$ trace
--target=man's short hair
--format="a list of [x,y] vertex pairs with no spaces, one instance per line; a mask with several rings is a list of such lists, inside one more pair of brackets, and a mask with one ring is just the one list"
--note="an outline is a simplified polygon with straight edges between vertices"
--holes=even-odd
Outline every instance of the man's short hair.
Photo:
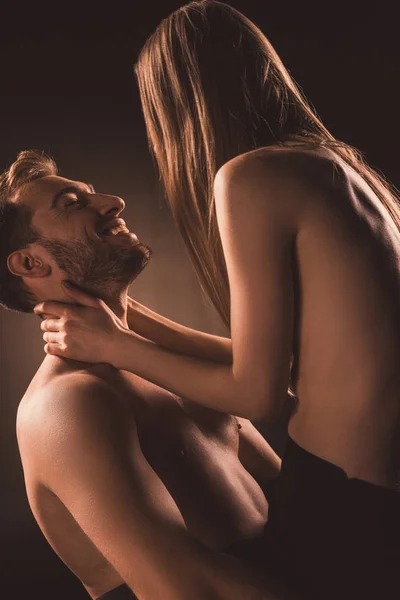
[[0,175],[0,305],[13,310],[31,313],[38,299],[25,287],[22,278],[11,273],[7,264],[8,256],[15,251],[26,247],[37,240],[40,236],[31,223],[32,219],[32,212],[30,208],[22,204],[11,202],[20,188],[24,185],[47,176],[58,174],[58,168],[51,157],[38,150],[21,151],[12,165]]

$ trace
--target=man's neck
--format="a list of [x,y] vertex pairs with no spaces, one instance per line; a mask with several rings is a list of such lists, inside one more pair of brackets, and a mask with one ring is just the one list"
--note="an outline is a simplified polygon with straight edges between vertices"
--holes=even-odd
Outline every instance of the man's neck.
[[[127,318],[128,304],[128,290],[126,289],[111,296],[107,296],[106,294],[97,294],[97,297],[101,299],[113,312],[120,320],[124,326],[128,328]],[[71,359],[61,358],[61,371],[70,370],[82,369],[82,365],[87,365],[88,370],[92,373],[103,377],[107,377],[116,373],[118,370],[110,365],[103,363],[84,363],[80,361],[76,361]],[[47,363],[50,362],[51,366],[50,368],[52,371],[54,367],[51,363],[56,363],[56,369],[60,368],[58,357],[52,356],[47,356]]]
[[[110,290],[109,294],[93,290],[89,290],[82,286],[82,291],[95,296],[104,301],[107,305],[121,321],[125,327],[128,327],[127,319],[128,305],[128,288],[121,290]],[[53,289],[35,289],[32,285],[31,287],[32,291],[40,301],[53,300],[59,302],[70,304],[76,304],[70,297],[66,295],[60,286]],[[50,317],[53,315],[45,315]]]
[[101,298],[120,320],[125,327],[128,327],[127,317],[128,307],[128,292],[129,291],[125,290],[113,296],[102,295]]

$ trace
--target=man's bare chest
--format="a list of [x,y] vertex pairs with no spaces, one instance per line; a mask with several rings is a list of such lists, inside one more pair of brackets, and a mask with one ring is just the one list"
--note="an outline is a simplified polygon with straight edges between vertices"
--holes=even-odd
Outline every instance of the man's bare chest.
[[235,417],[176,399],[165,397],[161,403],[150,402],[135,408],[134,413],[137,435],[143,456],[163,482],[176,502],[189,530],[210,547],[221,548],[242,537],[250,537],[264,525],[266,504],[264,495],[256,482],[244,468],[239,459],[239,424]]
[[176,478],[181,474],[195,478],[200,475],[203,470],[209,472],[222,461],[226,461],[227,456],[238,460],[239,435],[238,422],[235,417],[209,409],[197,406],[181,400],[167,397],[162,402],[150,403],[134,408],[132,412],[136,425],[140,445],[145,458],[156,471],[161,478],[174,474]]

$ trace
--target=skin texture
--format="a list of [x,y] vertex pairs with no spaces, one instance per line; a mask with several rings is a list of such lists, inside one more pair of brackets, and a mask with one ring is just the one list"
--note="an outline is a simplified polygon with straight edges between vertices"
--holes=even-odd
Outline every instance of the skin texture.
[[80,579],[93,599],[126,581],[140,598],[184,598],[189,596],[204,598],[285,598],[283,592],[276,595],[269,591],[270,584],[256,584],[258,575],[238,561],[221,553],[233,543],[260,535],[267,516],[267,503],[260,487],[279,474],[280,460],[261,436],[248,421],[240,420],[240,428],[234,418],[184,402],[153,385],[105,366],[86,366],[48,356],[37,373],[19,407],[17,424],[18,438],[30,506],[44,534],[56,552]]
[[[262,564],[260,569],[223,552],[230,544],[260,536],[267,517],[268,505],[262,490],[280,473],[280,459],[249,422],[193,405],[129,373],[123,373],[105,364],[91,365],[56,357],[47,356],[18,407],[17,432],[29,503],[38,523],[52,547],[79,578],[93,599],[125,582],[143,599],[225,598],[257,600],[289,597]],[[47,177],[28,186],[16,200],[33,208],[33,223],[44,237],[50,231],[53,239],[80,240],[88,244],[121,244],[128,248],[134,242],[130,237],[99,239],[96,233],[123,210],[123,201],[116,197],[97,194],[84,184],[56,177]],[[39,298],[53,297],[63,301],[67,298],[60,283],[66,276],[46,245],[35,243],[10,255],[9,266]],[[107,305],[113,326],[127,331],[127,287],[115,287],[113,297],[107,281]],[[56,212],[51,208],[54,195],[72,183],[79,192],[66,194]],[[200,336],[202,352],[220,341]],[[108,248],[102,247],[101,255],[106,256]]]
[[[215,181],[215,200],[221,237],[230,281],[232,312],[232,364],[222,364],[176,354],[114,324],[112,315],[97,301],[76,292],[70,295],[88,307],[80,310],[44,304],[63,320],[53,322],[45,334],[46,352],[88,360],[88,355],[133,372],[199,404],[246,417],[273,419],[279,415],[286,397],[291,350],[295,360],[294,376],[299,402],[289,424],[289,433],[300,446],[342,468],[349,476],[394,489],[399,466],[399,396],[400,322],[398,310],[400,286],[399,232],[382,204],[358,174],[328,150],[282,149],[266,148],[237,157],[222,167]],[[97,340],[102,336],[109,341],[100,347]]]
[[158,345],[169,349],[179,353],[209,360],[213,360],[217,362],[232,363],[232,344],[230,339],[224,337],[212,335],[199,331],[194,330],[172,321],[142,305],[133,299],[128,297],[128,322],[129,328],[141,336],[152,341]]

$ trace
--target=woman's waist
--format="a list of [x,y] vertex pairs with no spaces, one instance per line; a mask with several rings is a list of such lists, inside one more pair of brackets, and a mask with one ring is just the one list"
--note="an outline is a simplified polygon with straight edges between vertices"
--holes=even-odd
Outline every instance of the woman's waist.
[[397,489],[400,473],[400,401],[398,410],[388,409],[385,415],[384,408],[365,406],[340,406],[340,400],[334,408],[320,400],[320,406],[315,403],[302,401],[298,403],[296,411],[291,416],[288,426],[288,432],[291,439],[306,452],[340,469],[348,479],[359,479],[375,485],[391,489]]

